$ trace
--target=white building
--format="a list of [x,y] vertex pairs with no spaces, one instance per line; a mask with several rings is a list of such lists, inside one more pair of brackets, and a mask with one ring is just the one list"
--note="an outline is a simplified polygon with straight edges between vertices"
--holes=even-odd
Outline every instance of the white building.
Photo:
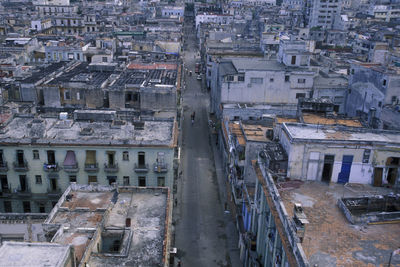
[[390,131],[375,130],[364,128],[356,128],[341,126],[324,126],[312,124],[284,123],[279,134],[280,142],[288,155],[288,169],[287,176],[293,179],[322,181],[334,183],[352,183],[371,184],[376,186],[380,186],[384,184],[394,185],[399,183],[400,153],[400,132]]

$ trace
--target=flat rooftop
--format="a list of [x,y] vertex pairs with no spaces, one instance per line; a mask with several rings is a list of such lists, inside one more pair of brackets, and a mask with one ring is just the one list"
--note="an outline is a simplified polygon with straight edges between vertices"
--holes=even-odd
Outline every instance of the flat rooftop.
[[[326,267],[341,266],[384,266],[388,263],[391,252],[399,247],[400,224],[354,225],[349,222],[337,206],[337,199],[344,197],[354,197],[381,194],[388,194],[391,190],[379,187],[374,187],[367,185],[357,185],[344,186],[340,184],[333,184],[329,185],[325,183],[317,182],[290,181],[277,184],[280,195],[290,218],[293,218],[293,209],[294,203],[301,203],[305,213],[309,222],[306,226],[304,239],[302,246],[311,266],[317,265]],[[400,255],[395,255],[392,260],[392,266],[400,266]]]
[[258,124],[248,124],[242,123],[243,127],[244,134],[247,141],[266,142],[270,141],[270,139],[268,139],[266,134],[267,130],[272,129],[272,127],[262,126],[264,125]]
[[63,267],[65,260],[70,254],[70,246],[51,243],[38,243],[16,242],[4,242],[0,248],[0,266],[20,266],[41,267],[46,266]]
[[176,129],[175,122],[171,119],[154,120],[144,121],[143,129],[136,126],[133,122],[124,121],[123,125],[113,126],[111,122],[97,121],[98,122],[64,120],[60,120],[56,118],[34,118],[31,116],[16,116],[4,127],[0,133],[0,142],[4,143],[35,144],[72,145],[86,144],[105,146],[116,146],[120,145],[129,146],[135,146],[139,145],[150,146],[174,146],[176,141]]
[[[168,252],[169,242],[170,208],[170,200],[169,189],[163,188],[122,187],[83,185],[72,184],[66,191],[45,222],[46,228],[56,230],[51,242],[53,243],[73,246],[77,263],[86,263],[91,266],[163,266]],[[111,243],[117,239],[120,244],[120,249],[111,251],[103,249],[104,244]]]
[[331,125],[341,125],[353,127],[363,127],[363,126],[359,120],[353,119],[336,118],[334,117],[331,118],[316,114],[310,113],[305,113],[304,111],[303,115],[303,119],[305,123],[310,124]]
[[120,190],[117,201],[111,211],[107,221],[105,223],[105,228],[121,228],[125,227],[125,220],[127,217],[131,218],[131,224],[130,228],[133,233],[131,243],[127,257],[104,257],[100,255],[92,255],[88,262],[90,266],[132,266],[161,266],[163,259],[163,244],[166,234],[165,230],[167,211],[167,205],[168,197],[165,193],[146,191],[139,191],[134,193],[128,190],[125,192]]
[[333,141],[347,141],[356,143],[357,142],[369,142],[387,144],[400,144],[400,132],[398,131],[372,130],[374,129],[339,126],[325,126],[313,124],[289,123],[284,123],[283,128],[292,140],[301,140],[326,142]]

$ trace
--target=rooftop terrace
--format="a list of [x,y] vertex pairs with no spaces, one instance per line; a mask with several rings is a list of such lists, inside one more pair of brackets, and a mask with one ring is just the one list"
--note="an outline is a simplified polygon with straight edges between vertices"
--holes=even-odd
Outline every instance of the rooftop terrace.
[[[301,203],[305,213],[309,222],[306,227],[304,239],[302,246],[311,266],[322,266],[326,267],[335,266],[385,266],[388,264],[390,255],[399,246],[400,224],[355,225],[351,224],[345,217],[337,206],[337,199],[344,197],[354,197],[381,194],[387,194],[389,190],[385,188],[372,187],[368,185],[357,185],[345,186],[338,184],[334,184],[328,185],[324,183],[316,182],[304,182],[287,182],[277,184],[278,189],[287,211],[291,218],[293,215],[293,207],[294,203]],[[392,266],[400,266],[400,255],[395,255],[392,260]]]
[[142,121],[144,127],[140,127],[134,122],[124,121],[119,125],[115,125],[111,122],[98,121],[96,122],[68,120],[60,120],[56,118],[33,118],[33,116],[16,116],[8,124],[4,126],[0,132],[0,140],[2,143],[37,144],[76,145],[80,144],[105,146],[116,146],[120,145],[129,146],[145,145],[150,146],[174,146],[176,139],[176,129],[174,121],[169,119]]
[[66,191],[46,220],[44,228],[48,234],[55,233],[51,239],[51,243],[70,245],[74,246],[75,258],[78,263],[93,266],[164,266],[168,255],[169,239],[169,228],[171,212],[169,190],[165,188],[116,187],[108,186],[80,185],[72,184]]

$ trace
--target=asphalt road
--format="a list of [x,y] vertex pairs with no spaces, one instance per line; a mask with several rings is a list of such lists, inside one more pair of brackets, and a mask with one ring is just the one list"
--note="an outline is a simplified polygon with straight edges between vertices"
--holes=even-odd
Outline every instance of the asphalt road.
[[[195,45],[194,30],[188,30],[192,33],[186,38],[187,46],[184,58],[185,67],[193,72],[192,76],[187,75],[185,79],[186,87],[183,93],[184,120],[182,126],[182,156],[181,165],[182,175],[179,181],[177,198],[178,202],[175,215],[175,245],[178,249],[178,256],[181,260],[182,266],[188,266],[192,267],[199,266],[203,267],[214,266],[229,266],[229,255],[227,247],[227,238],[225,229],[224,214],[221,202],[219,198],[218,185],[215,169],[213,154],[209,141],[208,114],[209,97],[205,90],[201,88],[201,81],[196,80],[197,76],[194,72],[196,50]],[[195,123],[191,124],[190,115],[195,111]]]

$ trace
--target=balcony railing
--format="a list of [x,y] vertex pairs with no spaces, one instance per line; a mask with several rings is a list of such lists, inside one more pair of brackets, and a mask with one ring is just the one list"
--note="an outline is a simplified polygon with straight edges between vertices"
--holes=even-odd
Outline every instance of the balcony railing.
[[6,162],[0,162],[0,172],[7,172],[8,170],[8,163]]
[[25,161],[21,163],[19,162],[14,162],[13,165],[15,171],[18,172],[25,172],[29,170],[28,165],[29,164]]
[[7,187],[9,188],[1,188],[0,191],[0,196],[7,197],[11,196],[12,192],[10,188],[10,186]]
[[59,170],[59,168],[58,163],[52,164],[44,163],[43,166],[43,170],[47,172],[58,172]]
[[74,163],[76,164],[66,165],[64,163],[63,168],[66,173],[67,172],[75,173],[79,171],[78,163]]
[[168,167],[167,163],[154,163],[154,164],[153,168],[154,172],[159,173],[164,173],[168,171]]
[[105,163],[104,166],[104,171],[106,172],[113,173],[118,172],[119,169],[118,166],[117,162],[116,164],[109,164]]
[[149,168],[148,164],[140,164],[140,165],[135,163],[135,166],[134,171],[138,173],[148,172],[149,170]]
[[59,198],[62,193],[61,189],[59,188],[54,189],[50,188],[48,188],[47,191],[47,196],[50,197],[54,197]]
[[19,187],[17,190],[17,193],[18,195],[23,197],[30,196],[32,195],[31,191],[27,185],[23,188]]
[[99,171],[98,164],[99,163],[94,163],[96,164],[85,164],[85,166],[84,170],[88,172],[97,172]]

